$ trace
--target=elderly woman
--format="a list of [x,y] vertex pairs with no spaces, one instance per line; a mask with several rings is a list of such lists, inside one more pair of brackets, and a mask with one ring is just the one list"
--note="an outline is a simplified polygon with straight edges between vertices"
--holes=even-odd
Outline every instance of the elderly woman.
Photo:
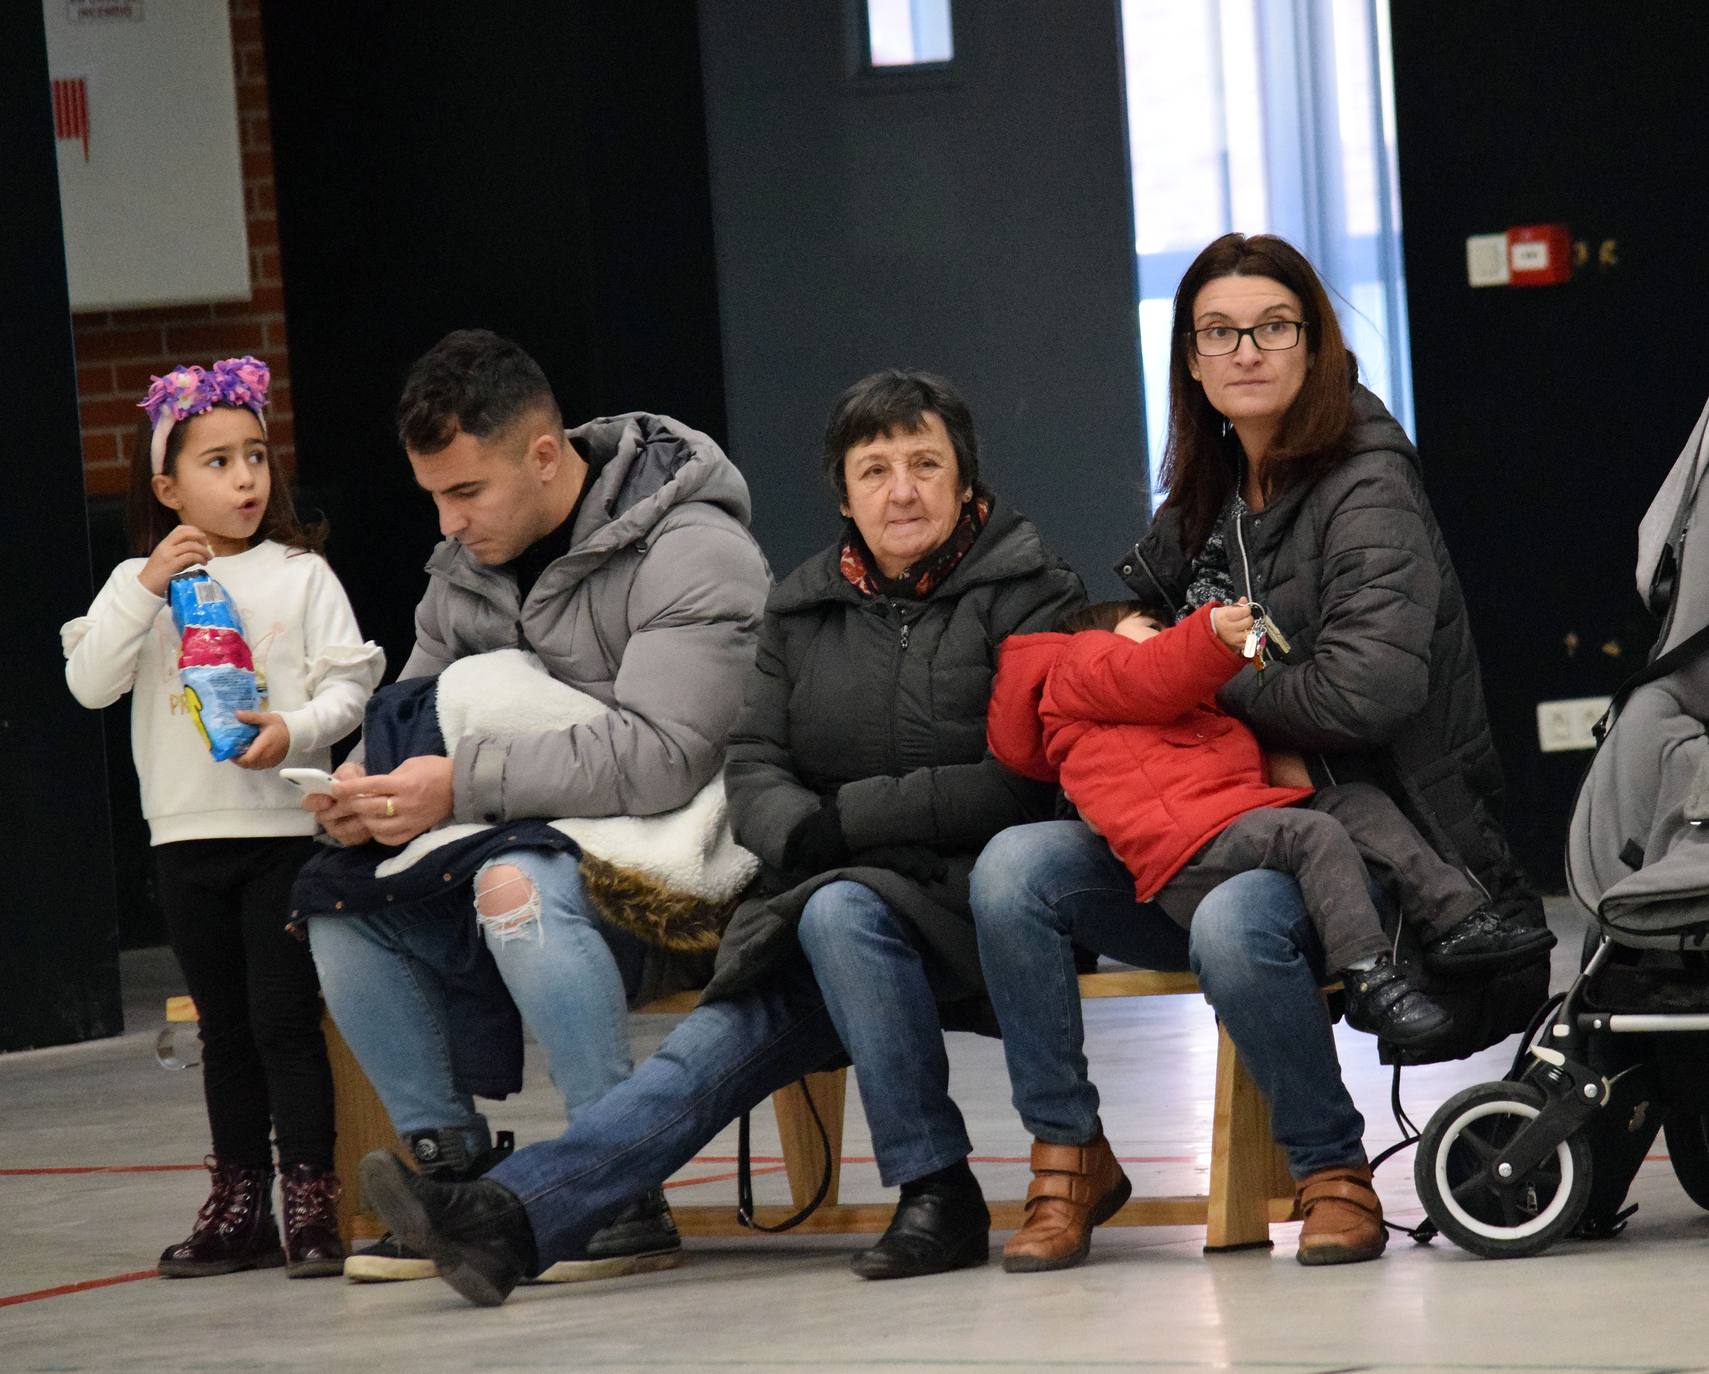
[[951,385],[929,374],[887,371],[858,382],[836,403],[826,435],[825,468],[849,524],[842,538],[787,577],[771,594],[741,719],[732,735],[726,774],[735,836],[763,859],[762,887],[731,919],[706,996],[645,1065],[576,1118],[561,1138],[519,1151],[476,1183],[449,1185],[415,1177],[388,1154],[371,1155],[363,1170],[364,1192],[403,1241],[430,1254],[451,1286],[478,1303],[499,1303],[518,1280],[576,1252],[632,1199],[659,1185],[729,1121],[801,1075],[846,1055],[854,1061],[882,1179],[902,1192],[891,1226],[852,1266],[864,1278],[913,1277],[986,1262],[990,1218],[967,1162],[971,1142],[949,1092],[943,1028],[987,1023],[968,889],[974,858],[997,831],[1050,815],[1052,790],[1009,773],[986,752],[985,717],[998,642],[1011,633],[1045,628],[1084,597],[1078,578],[1045,549],[1034,526],[981,487],[971,415]]
[[[1484,1027],[1496,1036],[1518,1028],[1544,992],[1548,934],[1498,825],[1501,782],[1460,587],[1422,486],[1415,449],[1375,396],[1361,386],[1319,277],[1298,251],[1275,237],[1229,235],[1210,244],[1187,270],[1175,297],[1167,500],[1147,536],[1120,561],[1118,572],[1143,599],[1190,612],[1212,601],[1259,603],[1269,632],[1264,672],[1242,672],[1219,692],[1219,705],[1251,726],[1267,749],[1304,754],[1315,784],[1360,781],[1386,788],[1441,856],[1474,874],[1495,907],[1430,944],[1431,958],[1463,968],[1523,963],[1508,979],[1517,1024]],[[1098,1094],[1088,1079],[1071,943],[1149,968],[1191,967],[1269,1103],[1275,1137],[1286,1152],[1304,1217],[1297,1258],[1308,1265],[1376,1259],[1386,1239],[1362,1141],[1363,1122],[1342,1081],[1323,999],[1324,950],[1291,876],[1257,869],[1228,878],[1201,900],[1185,934],[1154,904],[1137,904],[1133,879],[1098,836],[1077,820],[1007,830],[983,852],[973,876],[973,901],[985,974],[1002,1030],[1016,1107],[1034,1136],[1035,1195],[1026,1225],[1004,1249],[1008,1269],[1063,1268],[1085,1256],[1090,1228],[1114,1210],[1128,1186],[1098,1126]],[[1393,855],[1364,855],[1379,885]],[[1397,981],[1399,972],[1381,961],[1366,977]]]

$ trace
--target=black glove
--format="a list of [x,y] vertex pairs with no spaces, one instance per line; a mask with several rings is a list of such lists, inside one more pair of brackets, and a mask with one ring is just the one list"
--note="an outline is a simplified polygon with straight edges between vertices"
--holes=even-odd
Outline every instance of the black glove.
[[946,859],[935,850],[922,845],[884,845],[861,850],[851,860],[852,864],[886,869],[922,884],[940,881],[947,876],[948,866]]
[[835,798],[831,796],[824,799],[816,812],[811,813],[796,825],[786,839],[781,866],[788,874],[810,877],[837,867],[848,860],[850,853],[843,831]]

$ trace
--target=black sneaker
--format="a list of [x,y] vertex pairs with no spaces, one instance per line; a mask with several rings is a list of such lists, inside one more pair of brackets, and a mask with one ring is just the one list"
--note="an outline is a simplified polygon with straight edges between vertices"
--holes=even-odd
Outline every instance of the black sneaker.
[[[498,1132],[493,1147],[471,1160],[463,1150],[460,1133],[428,1131],[410,1133],[409,1144],[420,1173],[445,1181],[464,1181],[484,1174],[514,1150],[514,1134],[509,1131]],[[344,1261],[343,1276],[351,1282],[398,1282],[438,1277],[439,1268],[432,1259],[410,1247],[389,1231],[374,1242],[349,1254]]]
[[1412,985],[1405,973],[1385,954],[1371,968],[1341,970],[1345,1001],[1346,1024],[1400,1047],[1425,1048],[1452,1026],[1448,1012]]
[[527,1283],[570,1283],[596,1280],[674,1268],[683,1261],[681,1240],[662,1190],[656,1188],[634,1203],[590,1239],[584,1256],[557,1262]]
[[378,1240],[349,1254],[344,1261],[343,1276],[352,1282],[391,1282],[433,1278],[438,1276],[438,1267],[433,1260],[411,1249],[388,1231]]
[[1530,962],[1554,946],[1556,938],[1549,929],[1505,920],[1488,908],[1480,908],[1444,935],[1423,947],[1424,962],[1431,971],[1447,975],[1485,973]]

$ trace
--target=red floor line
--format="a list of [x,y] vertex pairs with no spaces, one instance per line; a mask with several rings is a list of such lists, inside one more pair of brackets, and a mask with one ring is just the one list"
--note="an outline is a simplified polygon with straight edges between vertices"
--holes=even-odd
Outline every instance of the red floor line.
[[67,1295],[145,1279],[158,1278],[158,1269],[140,1271],[80,1282],[14,1295],[0,1297],[0,1307]]
[[[24,1168],[0,1168],[0,1177],[64,1176],[166,1172],[199,1172],[206,1167],[201,1164],[153,1164],[147,1165],[72,1166]],[[1194,1163],[1201,1155],[1162,1155],[1158,1156],[1118,1156],[1119,1163],[1130,1164]],[[988,1164],[1028,1164],[1030,1159],[1025,1156],[971,1155],[968,1162]],[[690,1163],[703,1164],[738,1163],[738,1155],[696,1155]],[[751,1155],[751,1162],[757,1166],[782,1166],[782,1156]],[[873,1156],[842,1156],[840,1162],[844,1165],[877,1163]],[[1645,1162],[1670,1162],[1670,1156],[1666,1153],[1645,1155]],[[776,1172],[776,1168],[755,1168],[754,1173]],[[706,1181],[696,1179],[682,1181],[688,1183]]]
[[[676,1179],[666,1182],[663,1187],[669,1189],[730,1180],[739,1177],[739,1171],[730,1171],[722,1173],[686,1179]],[[784,1165],[776,1165],[751,1169],[751,1176],[758,1176],[783,1172]]]
[[[1203,1155],[1118,1156],[1119,1163],[1130,1164],[1192,1163],[1208,1156],[1208,1151]],[[969,1155],[969,1163],[1000,1164],[1029,1164],[1029,1156],[1007,1156]],[[738,1157],[734,1155],[699,1155],[691,1162],[700,1163],[737,1163]],[[875,1156],[841,1156],[841,1164],[876,1164]],[[754,1162],[782,1162],[780,1156],[755,1156],[750,1156]]]
[[0,1168],[0,1177],[50,1176],[188,1171],[204,1171],[207,1166],[200,1164],[156,1164],[146,1165],[73,1166],[29,1168]]
[[[0,1297],[0,1307],[53,1298],[139,1280],[158,1277],[158,1269],[149,1269],[141,1271],[74,1283],[36,1291]],[[738,1176],[735,1170],[691,1179],[673,1180],[664,1184],[666,1188],[678,1188],[700,1184],[727,1181]],[[102,1172],[98,1169],[77,1169],[73,1170],[25,1170],[3,1171],[10,1173],[73,1173]],[[783,1165],[777,1164],[755,1168],[751,1172],[756,1176],[783,1172]],[[142,1166],[151,1169],[197,1167],[201,1166]]]

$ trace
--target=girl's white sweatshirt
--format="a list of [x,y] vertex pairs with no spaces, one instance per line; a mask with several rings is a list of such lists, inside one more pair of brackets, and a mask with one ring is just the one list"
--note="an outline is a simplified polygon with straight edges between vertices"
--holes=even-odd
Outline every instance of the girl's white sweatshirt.
[[[92,709],[107,706],[132,691],[132,746],[153,845],[196,839],[309,835],[315,831],[313,816],[301,808],[302,794],[274,770],[254,771],[214,760],[185,706],[177,665],[179,645],[166,599],[152,594],[137,580],[146,560],[136,557],[117,566],[86,615],[68,622],[61,629],[68,685],[79,703]],[[266,540],[237,555],[212,559],[206,571],[225,587],[238,609],[263,691],[264,709],[280,713],[291,735],[284,766],[328,768],[331,745],[356,727],[384,668],[383,650],[362,638],[344,589],[323,558]]]

